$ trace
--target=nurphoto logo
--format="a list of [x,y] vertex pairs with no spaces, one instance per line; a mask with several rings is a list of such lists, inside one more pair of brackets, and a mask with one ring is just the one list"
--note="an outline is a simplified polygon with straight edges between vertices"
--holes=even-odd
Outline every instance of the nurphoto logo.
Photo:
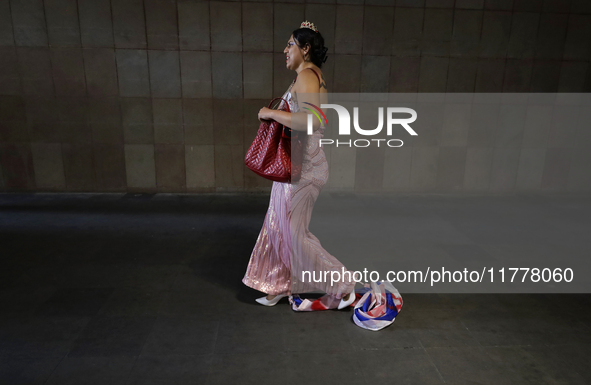
[[[412,136],[418,135],[410,126],[417,118],[417,113],[414,109],[405,107],[387,107],[385,115],[383,106],[378,108],[378,123],[377,127],[370,129],[364,129],[360,127],[359,120],[359,107],[353,107],[353,127],[358,134],[365,136],[375,136],[382,132],[384,125],[384,115],[386,116],[386,134],[392,137],[392,127],[395,125],[400,125]],[[340,104],[321,104],[320,107],[310,103],[304,102],[314,108],[303,107],[312,113],[308,114],[307,123],[307,132],[310,136],[313,132],[313,115],[322,123],[328,126],[328,120],[320,108],[331,108],[337,112],[339,126],[338,135],[351,135],[351,116],[348,110]],[[399,139],[372,139],[342,140],[336,139],[336,147],[343,146],[368,147],[374,143],[378,148],[381,142],[386,142],[387,146],[392,147],[402,147],[403,141]],[[320,141],[320,146],[335,144],[335,140],[322,138]],[[410,114],[410,117],[406,116],[400,116],[400,114]]]

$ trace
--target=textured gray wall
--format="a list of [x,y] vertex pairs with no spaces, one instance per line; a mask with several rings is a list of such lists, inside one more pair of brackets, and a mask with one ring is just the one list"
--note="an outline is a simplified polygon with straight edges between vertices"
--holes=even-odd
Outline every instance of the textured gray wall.
[[[291,31],[307,18],[317,25],[328,43],[329,57],[323,69],[331,92],[591,92],[591,1],[585,0],[402,0],[257,2],[157,0],[0,0],[0,191],[117,191],[182,192],[269,189],[271,182],[258,177],[243,166],[243,157],[258,127],[257,111],[273,97],[282,95],[295,74],[285,69],[283,49]],[[590,190],[589,182],[572,184],[563,175],[586,172],[578,163],[586,158],[581,149],[548,147],[541,153],[544,179],[557,182],[528,185],[532,189]],[[463,169],[466,157],[435,142],[431,147],[406,156],[422,158],[422,153],[443,170]],[[414,191],[437,191],[439,185],[417,185]],[[432,179],[433,167],[409,168],[407,172],[429,172]],[[471,191],[471,184],[463,184],[463,191]]]

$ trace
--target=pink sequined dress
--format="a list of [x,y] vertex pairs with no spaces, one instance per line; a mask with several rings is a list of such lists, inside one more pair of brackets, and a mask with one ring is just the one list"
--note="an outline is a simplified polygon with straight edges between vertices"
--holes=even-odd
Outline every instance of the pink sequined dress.
[[[310,282],[306,279],[302,279],[304,271],[315,272],[318,278],[325,271],[336,271],[340,273],[348,271],[339,261],[322,247],[320,241],[308,229],[314,204],[321,190],[328,178],[328,164],[323,149],[318,145],[325,128],[323,123],[319,129],[309,136],[304,151],[301,178],[297,183],[285,183],[273,182],[269,206],[260,232],[253,250],[242,282],[252,288],[271,295],[284,294],[290,295],[293,310],[319,310],[337,308],[341,298],[353,290],[355,283],[346,273],[341,281],[332,284],[330,279],[320,282]],[[302,304],[298,294],[319,290],[327,294],[314,301],[306,301]],[[289,103],[292,112],[299,112],[297,97],[290,92],[295,80],[283,96]],[[297,304],[292,300],[298,297]]]

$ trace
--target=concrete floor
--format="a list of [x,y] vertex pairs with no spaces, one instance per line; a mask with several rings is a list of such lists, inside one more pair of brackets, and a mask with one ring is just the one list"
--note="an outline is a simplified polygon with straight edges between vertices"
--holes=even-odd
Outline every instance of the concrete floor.
[[[268,195],[24,194],[0,194],[0,384],[316,384],[392,383],[405,384],[591,384],[591,295],[579,294],[412,294],[401,292],[405,305],[393,325],[377,333],[358,328],[351,320],[352,310],[300,313],[291,311],[286,300],[269,309],[253,302],[261,294],[243,285],[241,280],[267,208]],[[588,212],[590,198],[551,198],[538,196],[531,199],[542,206],[547,199],[557,199],[578,212]],[[416,208],[425,215],[447,198],[423,196]],[[503,198],[507,211],[522,203],[524,196]],[[573,225],[582,225],[581,216],[574,216]]]

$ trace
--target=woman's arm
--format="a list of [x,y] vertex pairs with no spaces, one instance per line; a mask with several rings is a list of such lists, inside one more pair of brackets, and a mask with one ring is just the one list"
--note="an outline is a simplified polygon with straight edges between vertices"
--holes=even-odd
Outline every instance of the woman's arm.
[[[301,131],[307,131],[307,119],[308,113],[304,112],[290,113],[285,111],[277,110],[272,110],[271,114],[271,118],[281,124],[294,130]],[[313,120],[313,130],[315,131],[319,128],[320,124],[319,120],[315,118]]]
[[[320,85],[317,76],[311,71],[304,70],[298,74],[296,82],[294,85],[299,91],[299,93],[293,92],[297,95],[298,103],[301,110],[306,101],[320,108]],[[290,113],[285,111],[273,110],[272,114],[272,118],[276,121],[296,131],[307,131],[307,121],[309,113],[305,112]],[[313,131],[316,131],[320,127],[320,123],[318,119],[315,118],[312,120],[313,124]]]

